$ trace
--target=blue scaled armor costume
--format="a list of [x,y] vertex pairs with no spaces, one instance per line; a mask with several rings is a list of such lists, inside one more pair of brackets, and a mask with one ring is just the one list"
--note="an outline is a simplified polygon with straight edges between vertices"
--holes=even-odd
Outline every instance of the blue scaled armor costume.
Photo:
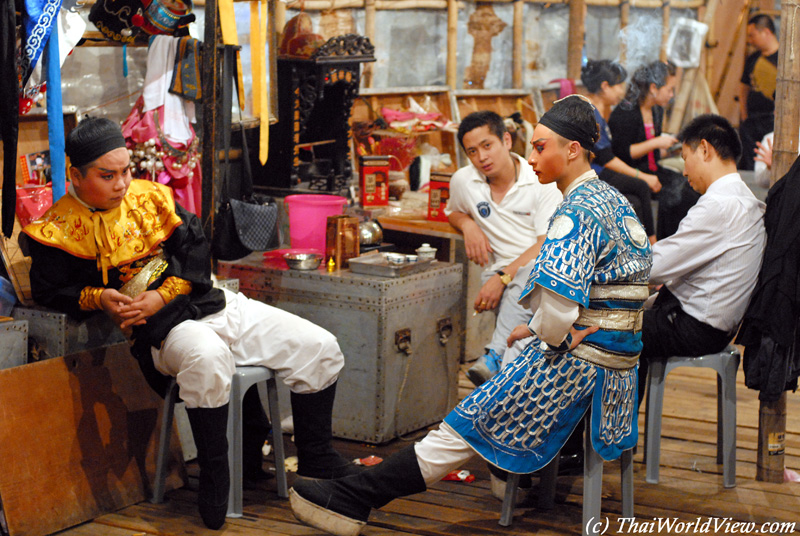
[[631,206],[620,193],[590,172],[575,181],[551,219],[546,239],[520,299],[527,301],[537,285],[579,305],[579,316],[574,326],[578,329],[599,325],[599,331],[589,335],[573,350],[568,350],[570,337],[558,348],[552,347],[534,335],[533,340],[517,358],[466,398],[445,418],[445,422],[488,462],[504,470],[515,473],[530,473],[544,466],[555,457],[587,410],[591,407],[591,438],[595,450],[606,460],[614,459],[637,443],[636,400],[638,357],[642,347],[641,340],[642,307],[648,296],[648,279],[652,261],[649,241]]

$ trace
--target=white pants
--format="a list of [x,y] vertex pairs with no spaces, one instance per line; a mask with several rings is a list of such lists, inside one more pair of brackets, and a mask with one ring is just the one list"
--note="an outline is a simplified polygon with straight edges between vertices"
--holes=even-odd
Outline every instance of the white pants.
[[223,289],[226,299],[226,307],[221,311],[197,320],[184,321],[170,331],[161,348],[151,350],[156,369],[164,374],[175,377],[180,388],[180,395],[188,408],[215,408],[226,404],[229,399],[232,376],[236,366],[262,366],[274,369],[291,391],[301,394],[318,392],[334,384],[344,364],[344,359],[335,337],[324,329],[295,315]]
[[[527,324],[532,317],[533,312],[525,308],[518,303],[519,298],[526,284],[535,259],[518,269],[513,279],[505,289],[498,307],[495,328],[491,342],[485,348],[494,350],[499,355],[504,357],[503,362],[505,363],[507,359],[504,354],[507,350],[507,340],[513,329],[520,324]],[[481,274],[483,284],[497,272],[492,270],[487,270]],[[521,350],[515,350],[508,358],[510,362],[518,355]]]
[[420,442],[415,444],[415,451],[422,476],[427,486],[439,481],[445,476],[465,463],[477,453],[443,421],[437,430],[430,431]]

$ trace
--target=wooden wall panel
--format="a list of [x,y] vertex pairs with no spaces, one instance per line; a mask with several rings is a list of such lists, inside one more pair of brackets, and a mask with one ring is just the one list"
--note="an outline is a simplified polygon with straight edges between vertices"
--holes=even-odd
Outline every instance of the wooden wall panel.
[[[155,456],[161,400],[147,385],[126,343],[89,352],[39,362],[0,371],[0,493],[11,536],[35,536],[49,534],[144,500],[151,495],[151,480],[155,470]],[[167,489],[183,486],[185,475],[177,434],[173,434]]]

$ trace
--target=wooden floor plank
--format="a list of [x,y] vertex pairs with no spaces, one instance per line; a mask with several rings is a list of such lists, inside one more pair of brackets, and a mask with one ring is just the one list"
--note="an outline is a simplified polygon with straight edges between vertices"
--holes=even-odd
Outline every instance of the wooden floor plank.
[[[735,521],[760,523],[773,521],[791,523],[800,520],[800,484],[775,484],[755,481],[757,444],[758,394],[745,388],[740,370],[737,389],[737,488],[725,489],[722,485],[722,466],[716,464],[716,380],[709,370],[680,368],[668,375],[662,428],[659,484],[646,484],[642,434],[634,461],[635,512],[637,523],[691,522],[730,518]],[[571,536],[581,534],[582,512],[582,476],[558,478],[555,509],[538,509],[536,479],[531,490],[522,494],[510,528],[498,526],[502,502],[492,497],[486,464],[476,456],[463,467],[477,478],[472,483],[447,481],[435,483],[427,492],[397,500],[372,514],[363,536],[476,536],[480,535]],[[277,499],[274,480],[267,481],[260,489],[244,491],[244,517],[229,520],[219,532],[205,529],[196,510],[197,466],[187,465],[188,485],[168,493],[164,504],[143,502],[60,533],[64,536],[189,536],[252,536],[268,534],[283,536],[315,536],[325,534],[298,523],[285,500]],[[604,463],[602,517],[609,524],[606,534],[635,534],[634,529],[621,519],[619,462]],[[786,467],[800,467],[800,397],[790,395],[787,406]],[[385,458],[411,442],[398,440],[379,446],[337,439],[334,446],[349,458],[373,455]],[[658,529],[639,524],[639,533],[685,535],[687,525]],[[473,388],[461,371],[458,391],[465,397]],[[424,430],[404,438],[412,441],[424,437]],[[288,453],[295,453],[288,436],[285,441]],[[643,430],[645,420],[641,412],[638,423]],[[800,533],[800,521],[794,529]]]

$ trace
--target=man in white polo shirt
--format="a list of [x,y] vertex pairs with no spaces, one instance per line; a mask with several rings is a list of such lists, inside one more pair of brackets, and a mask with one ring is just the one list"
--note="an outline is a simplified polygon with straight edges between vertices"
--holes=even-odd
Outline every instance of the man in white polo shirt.
[[466,116],[459,125],[458,138],[471,163],[455,172],[450,182],[450,197],[446,210],[450,223],[463,233],[468,259],[486,268],[482,276],[483,285],[474,301],[474,309],[478,312],[497,309],[497,319],[492,339],[486,346],[486,352],[466,374],[477,387],[500,370],[507,347],[507,339],[514,327],[527,323],[533,313],[516,303],[531,271],[527,265],[535,259],[545,238],[550,217],[563,198],[554,184],[542,185],[525,159],[511,152],[512,140],[500,115],[490,111],[479,111]]

